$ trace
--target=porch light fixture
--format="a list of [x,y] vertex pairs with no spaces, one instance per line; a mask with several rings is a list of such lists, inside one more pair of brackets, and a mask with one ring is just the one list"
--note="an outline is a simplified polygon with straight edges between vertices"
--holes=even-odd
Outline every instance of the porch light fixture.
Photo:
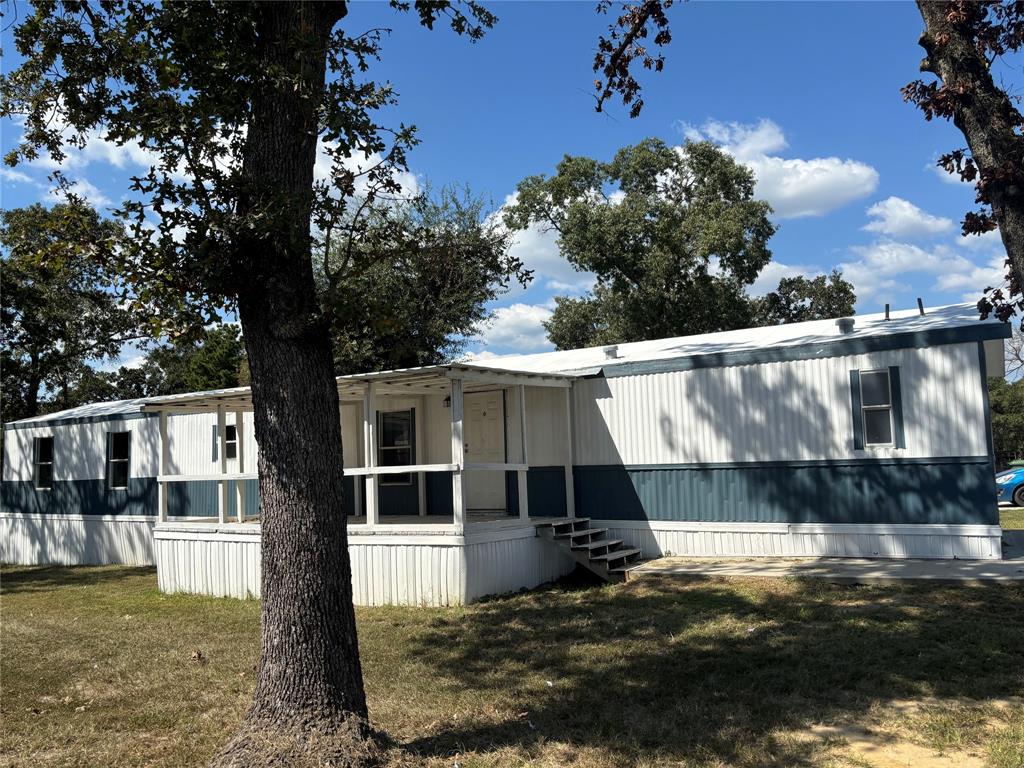
[[444,398],[443,403],[443,407],[447,409],[451,407],[451,396],[449,395]]

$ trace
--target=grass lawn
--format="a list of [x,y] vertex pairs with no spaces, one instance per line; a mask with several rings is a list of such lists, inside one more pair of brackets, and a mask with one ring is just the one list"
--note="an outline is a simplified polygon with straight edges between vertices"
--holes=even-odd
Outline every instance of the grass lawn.
[[1000,523],[1002,528],[1008,530],[1024,530],[1024,508],[1020,508],[1000,507]]
[[[1024,588],[1017,586],[959,587],[850,587],[791,580],[676,580],[650,578],[605,588],[561,586],[455,609],[358,608],[360,640],[372,720],[402,744],[395,765],[639,767],[668,766],[882,766],[876,746],[899,751],[903,765],[1021,768],[1024,757]],[[0,764],[23,766],[177,766],[202,764],[240,720],[252,688],[257,650],[258,602],[159,594],[152,569],[108,568],[7,568],[2,571],[2,675]]]

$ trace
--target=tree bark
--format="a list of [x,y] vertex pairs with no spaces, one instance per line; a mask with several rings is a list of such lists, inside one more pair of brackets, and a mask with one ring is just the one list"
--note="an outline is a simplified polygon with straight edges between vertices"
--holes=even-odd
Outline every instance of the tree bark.
[[[986,59],[967,35],[947,17],[952,3],[931,0],[918,0],[917,4],[925,23],[925,31],[920,41],[927,54],[920,69],[936,74],[950,91],[956,94],[953,121],[963,134],[976,164],[983,173],[995,174],[1005,169],[1016,169],[1019,178],[1020,168],[1024,167],[1024,138],[1016,134],[1013,119],[1014,110],[1007,93],[996,86]],[[1019,182],[989,183],[987,190],[995,220],[1008,256],[1011,273],[1018,295],[1024,288],[1024,188]]]
[[255,434],[259,447],[262,541],[262,578],[261,655],[253,703],[238,734],[214,763],[224,765],[297,765],[306,747],[323,753],[326,739],[339,740],[326,748],[340,764],[358,763],[356,743],[369,735],[353,605],[346,531],[340,415],[329,334],[318,307],[311,262],[310,211],[318,130],[317,116],[324,89],[325,49],[332,26],[345,14],[344,3],[267,3],[259,6],[259,54],[267,72],[282,71],[286,77],[269,77],[255,89],[242,166],[246,184],[238,203],[243,216],[268,221],[267,229],[253,234],[234,255],[232,266],[240,281],[239,308],[251,373]]

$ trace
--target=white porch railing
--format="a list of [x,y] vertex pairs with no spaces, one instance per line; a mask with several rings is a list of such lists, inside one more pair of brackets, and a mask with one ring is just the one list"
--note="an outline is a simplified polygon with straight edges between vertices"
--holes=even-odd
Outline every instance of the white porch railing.
[[[371,528],[379,524],[379,491],[377,477],[404,474],[419,474],[420,514],[425,514],[423,474],[439,472],[452,473],[452,521],[456,530],[464,531],[467,513],[464,479],[466,471],[516,472],[519,519],[529,520],[528,478],[529,460],[527,444],[526,380],[533,386],[560,387],[565,392],[565,416],[567,452],[564,458],[566,507],[567,516],[574,517],[571,389],[568,381],[562,378],[546,378],[524,373],[459,370],[451,369],[445,374],[450,389],[451,429],[451,461],[446,463],[387,466],[378,466],[378,441],[376,411],[377,380],[368,377],[363,383],[363,428],[362,455],[367,466],[343,468],[343,475],[364,480],[355,484],[356,506],[365,508],[366,526]],[[472,383],[486,382],[517,390],[520,448],[519,462],[466,462],[464,441],[464,379]],[[215,481],[219,484],[217,498],[218,522],[227,523],[230,486],[235,485],[237,521],[245,522],[245,481],[257,479],[257,472],[246,472],[242,411],[252,409],[232,400],[229,405],[235,412],[237,472],[228,472],[226,440],[226,411],[229,406],[219,402],[216,406],[219,448],[219,472],[195,475],[171,474],[169,470],[168,413],[185,411],[185,404],[155,403],[147,408],[158,411],[160,423],[160,449],[158,481],[158,521],[165,522],[168,516],[168,489],[170,482]]]

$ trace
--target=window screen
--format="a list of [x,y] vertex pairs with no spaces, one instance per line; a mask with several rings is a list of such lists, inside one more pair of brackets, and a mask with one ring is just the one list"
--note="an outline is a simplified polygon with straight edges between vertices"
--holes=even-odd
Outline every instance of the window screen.
[[115,489],[123,489],[128,488],[131,439],[131,432],[108,432],[107,473],[108,488]]
[[225,434],[225,455],[227,459],[237,459],[237,429],[236,425],[226,425]]
[[[379,433],[378,466],[406,466],[414,463],[414,410],[405,411],[380,412],[378,416]],[[380,485],[408,485],[412,483],[412,477],[410,473],[380,475]]]
[[33,451],[33,478],[35,488],[41,490],[51,490],[53,485],[53,437],[37,437],[34,442]]
[[860,393],[865,445],[893,445],[892,396],[889,370],[878,370],[876,371],[863,371],[860,375]]

